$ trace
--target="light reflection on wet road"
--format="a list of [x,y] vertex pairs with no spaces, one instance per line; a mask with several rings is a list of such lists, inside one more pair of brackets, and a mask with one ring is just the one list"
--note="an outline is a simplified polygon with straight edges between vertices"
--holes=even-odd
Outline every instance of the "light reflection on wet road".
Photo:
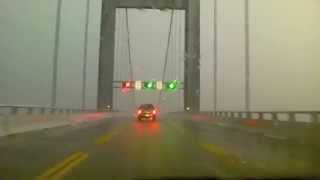
[[[231,177],[300,176],[315,176],[320,174],[317,170],[319,159],[314,157],[312,149],[304,148],[298,148],[285,142],[270,140],[225,128],[218,125],[206,117],[197,116],[191,119],[165,117],[155,122],[139,122],[131,118],[111,118],[95,121],[87,121],[75,125],[33,132],[0,138],[0,175],[1,179],[44,179],[125,179],[171,177]],[[295,149],[289,151],[289,147]]]

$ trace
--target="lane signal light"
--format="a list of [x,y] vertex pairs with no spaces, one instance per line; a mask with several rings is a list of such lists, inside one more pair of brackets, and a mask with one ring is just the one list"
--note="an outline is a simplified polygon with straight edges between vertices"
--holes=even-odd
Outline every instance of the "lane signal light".
[[141,90],[142,88],[142,81],[135,81],[135,89],[137,90]]
[[163,90],[171,92],[178,90],[178,87],[180,82],[177,80],[167,81],[169,82],[157,81],[153,80],[149,81],[142,81],[138,80],[140,81],[122,81],[121,84],[121,89],[123,92],[127,92],[131,90]]
[[143,89],[147,90],[151,90],[156,88],[156,84],[155,81],[147,81],[143,82]]
[[131,82],[129,81],[126,81],[122,82],[122,87],[123,89],[127,89],[131,88]]
[[133,82],[129,81],[123,81],[121,87],[122,92],[126,92],[130,91],[133,87],[132,83],[133,85]]
[[157,80],[156,85],[157,90],[162,90],[163,88],[163,82],[162,81],[158,81]]
[[172,80],[174,81],[170,81],[165,84],[165,87],[167,91],[176,91],[178,88],[179,82],[176,80]]

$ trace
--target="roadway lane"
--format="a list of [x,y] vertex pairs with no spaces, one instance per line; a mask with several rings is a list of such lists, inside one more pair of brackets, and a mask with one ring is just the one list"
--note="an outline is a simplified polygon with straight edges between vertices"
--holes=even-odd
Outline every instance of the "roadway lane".
[[166,177],[170,176],[187,177],[214,177],[218,172],[214,161],[209,160],[209,155],[205,153],[202,149],[191,143],[189,138],[180,134],[161,121],[152,123],[143,123],[135,121],[131,118],[114,118],[102,120],[98,122],[90,122],[74,126],[70,126],[38,131],[11,136],[0,139],[0,175],[1,179],[33,179],[36,177],[39,179],[61,178],[66,179],[126,179],[150,177]]
[[83,123],[70,126],[61,127],[14,135],[6,137],[0,137],[0,180],[19,180],[34,179],[34,177],[41,174],[46,168],[72,153],[86,148],[92,146],[92,140],[99,136],[103,133],[112,129],[128,121],[128,119],[113,118],[115,119],[105,119],[98,121],[88,121]]
[[[267,130],[267,133],[263,130],[256,127],[246,127],[227,126],[228,122],[216,120],[204,115],[194,115],[190,116],[184,116],[183,120],[179,117],[171,117],[167,120],[178,128],[187,131],[199,142],[204,142],[209,144],[217,149],[220,149],[225,159],[232,157],[235,163],[229,163],[230,167],[237,167],[230,172],[233,172],[245,170],[241,173],[245,176],[280,177],[318,177],[315,179],[319,179],[320,175],[319,169],[320,165],[319,147],[317,142],[311,143],[297,143],[297,141],[285,136],[275,136]],[[296,133],[302,136],[304,132],[297,131]],[[309,139],[303,139],[305,142],[309,141]],[[212,154],[220,154],[216,152]]]
[[66,179],[133,179],[148,178],[171,177],[213,177],[217,176],[218,172],[217,166],[203,150],[199,147],[194,145],[189,138],[178,133],[162,121],[158,122],[150,123],[133,122],[129,124],[123,132],[116,136],[108,143],[99,145],[88,153],[89,157],[86,163],[74,170],[72,174],[67,175]]
[[[0,139],[0,179],[10,180],[29,179],[68,179],[72,180],[87,179],[138,179],[147,178],[152,179],[162,177],[193,177],[197,178],[204,177],[257,177],[311,175],[310,171],[297,174],[280,169],[276,171],[270,166],[261,166],[262,160],[268,158],[272,159],[272,151],[277,152],[288,150],[279,145],[276,149],[262,138],[258,144],[255,137],[242,132],[238,132],[218,126],[210,121],[196,121],[174,117],[167,117],[152,123],[143,123],[135,121],[131,118],[112,118],[70,126],[21,134]],[[299,163],[304,165],[309,159],[299,159],[295,161],[287,161],[282,163]],[[315,160],[311,165],[306,167],[319,167]]]

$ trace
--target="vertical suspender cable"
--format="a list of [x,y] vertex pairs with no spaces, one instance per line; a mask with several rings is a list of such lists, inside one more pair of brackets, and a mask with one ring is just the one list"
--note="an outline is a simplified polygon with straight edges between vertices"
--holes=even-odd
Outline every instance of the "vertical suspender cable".
[[[117,15],[118,16],[115,16],[120,18],[117,18],[116,29],[117,30],[116,35],[116,41],[115,58],[115,62],[116,64],[119,63],[120,55],[119,51],[120,47],[121,39],[121,23],[123,18],[122,17],[121,11],[116,11]],[[115,89],[115,98],[114,105],[116,110],[120,109],[119,108],[119,98],[118,89]],[[114,76],[116,77],[120,76],[118,74],[118,72],[116,67],[114,71]]]
[[[175,79],[179,81],[179,35],[180,37],[179,32],[179,11],[176,11],[175,14],[175,34],[174,38],[175,46],[175,61],[174,59],[175,65],[175,70],[174,68],[175,75]],[[175,101],[179,103],[179,90],[176,94],[175,92]],[[175,110],[179,110],[178,109],[177,105]]]
[[[128,48],[129,60],[129,64],[130,68],[129,66],[130,70],[129,68],[130,74],[130,80],[133,81],[133,66],[132,62],[131,49],[130,32],[129,25],[128,8],[125,9],[126,21],[127,37]],[[135,96],[135,92],[133,92],[133,102],[134,106],[136,105]]]
[[128,50],[129,58],[129,62],[130,70],[129,68],[130,74],[130,80],[133,80],[133,71],[132,64],[131,49],[130,35],[129,24],[128,10],[126,7],[125,12],[126,18],[126,22],[127,38]]
[[[123,47],[123,44],[125,40],[125,29],[126,25],[125,14],[125,9],[119,9],[121,18],[119,24],[120,29],[119,32],[120,35],[119,40],[119,59],[118,59],[120,67],[122,63],[121,61],[124,59],[125,59],[124,56],[126,53],[126,49],[120,47]],[[124,71],[120,71],[118,72],[119,80],[124,80]],[[119,96],[119,101],[118,105],[120,107],[118,108],[123,107],[122,96]]]
[[[177,11],[174,11],[173,18],[173,32],[171,40],[171,57],[172,55],[171,62],[171,67],[170,65],[170,61],[169,63],[170,77],[169,75],[168,79],[175,79],[177,74],[176,68],[177,60],[177,43],[176,39],[177,41],[176,35],[177,37]],[[169,103],[173,106],[169,108],[172,110],[174,109],[174,94],[167,94],[171,96],[169,99],[172,101],[170,102]]]
[[[182,80],[181,75],[181,47],[182,42],[181,44],[182,27],[181,16],[181,12],[179,12],[178,15],[178,79],[181,83]],[[180,111],[181,99],[182,101],[181,93],[180,89],[178,91],[178,95],[179,109]]]
[[[178,49],[179,43],[178,41],[179,37],[178,39],[179,33],[178,35],[179,27],[179,23],[178,25],[179,21],[178,22],[179,15],[178,17],[179,11],[175,11],[175,23],[174,21],[175,25],[174,28],[175,32],[174,39],[174,47],[175,45],[174,52],[175,56],[174,61],[175,62],[174,65],[175,69],[174,67],[175,77],[174,77],[177,81],[178,79],[178,75],[179,73],[178,69],[179,55],[179,47]],[[175,93],[175,100],[176,102],[179,98],[179,93]]]
[[61,28],[60,30],[61,22],[61,16],[62,0],[58,0],[57,3],[56,19],[55,30],[55,37],[53,62],[52,81],[51,101],[51,107],[56,107],[57,95],[57,73],[59,53],[60,34]]
[[174,71],[175,73],[175,79],[178,79],[178,70],[177,72],[178,64],[178,54],[179,56],[178,49],[178,29],[179,31],[178,26],[179,28],[178,19],[178,11],[176,11],[175,14],[175,26],[174,30],[175,28],[174,42],[175,50],[174,48],[175,57],[174,61],[175,67]]
[[[174,67],[175,59],[175,36],[176,34],[175,29],[176,21],[176,17],[175,15],[176,11],[174,11],[173,16],[173,27],[172,31],[171,42],[170,47],[171,45],[170,52],[171,58],[169,58],[168,62],[169,74],[168,72],[169,76],[166,78],[170,79],[174,78],[174,74],[175,74],[172,67]],[[170,60],[171,62],[171,67],[170,64]]]
[[247,112],[250,111],[250,101],[251,103],[250,95],[251,91],[250,86],[250,29],[249,4],[249,0],[245,0],[245,109]]
[[[162,75],[162,81],[166,80],[165,79],[165,75],[167,70],[168,57],[169,53],[170,40],[172,35],[172,31],[173,15],[174,11],[173,9],[171,10],[170,21],[169,29],[168,32],[169,30],[167,41],[166,50],[165,59]],[[162,93],[162,91],[160,91],[158,98],[158,105],[160,105]]]
[[90,0],[87,0],[86,5],[86,11],[85,24],[84,41],[83,58],[83,62],[82,85],[82,103],[81,108],[84,109],[86,108],[86,88],[87,70],[87,61],[88,55],[87,57],[88,47],[88,30],[89,24],[90,6]]
[[[121,18],[119,20],[119,49],[119,53],[118,58],[119,56],[118,63],[121,67],[122,62],[121,62],[124,58],[125,60],[124,56],[126,53],[126,49],[120,47],[123,47],[124,40],[125,34],[124,36],[126,24],[125,19],[125,9],[119,9],[119,15]],[[118,96],[119,99],[118,100],[119,103],[118,104],[119,110],[121,106],[122,107],[123,107],[122,98],[121,92]],[[124,80],[124,71],[118,71],[118,76],[119,80]]]
[[213,67],[213,80],[214,88],[213,103],[213,107],[214,115],[216,115],[217,109],[217,104],[218,86],[217,80],[218,82],[218,71],[217,73],[218,67],[217,69],[218,64],[218,60],[217,41],[218,43],[217,29],[218,11],[217,11],[218,9],[217,4],[218,6],[217,0],[214,0],[214,12],[213,16],[214,20],[213,25],[213,31],[214,35],[213,36],[213,54],[214,58]]

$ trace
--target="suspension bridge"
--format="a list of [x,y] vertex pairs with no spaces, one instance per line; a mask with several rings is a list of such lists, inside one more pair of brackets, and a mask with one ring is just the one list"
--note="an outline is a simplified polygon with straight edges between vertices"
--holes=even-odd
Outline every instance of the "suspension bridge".
[[[4,0],[0,2],[0,58],[0,179],[167,179],[266,178],[320,178],[318,154],[320,133],[319,74],[319,60],[320,5],[317,0],[277,0],[259,1],[247,0],[235,1],[213,0],[83,0],[28,1]],[[136,112],[139,106],[146,103],[155,105],[159,111],[158,120],[154,122],[137,122]]]

